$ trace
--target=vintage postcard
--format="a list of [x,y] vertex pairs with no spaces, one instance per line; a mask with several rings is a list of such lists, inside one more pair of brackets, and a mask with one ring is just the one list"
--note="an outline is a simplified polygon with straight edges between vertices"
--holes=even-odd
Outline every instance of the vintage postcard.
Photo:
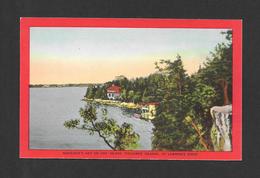
[[129,19],[103,18],[20,18],[20,158],[96,159],[132,159],[155,160],[242,160],[242,20],[166,19],[145,19],[133,18]]

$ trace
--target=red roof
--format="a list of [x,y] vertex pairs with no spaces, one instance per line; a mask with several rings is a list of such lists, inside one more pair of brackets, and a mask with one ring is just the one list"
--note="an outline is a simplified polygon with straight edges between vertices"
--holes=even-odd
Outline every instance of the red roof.
[[117,86],[113,84],[113,85],[107,88],[107,92],[110,93],[120,93],[120,91],[121,87]]

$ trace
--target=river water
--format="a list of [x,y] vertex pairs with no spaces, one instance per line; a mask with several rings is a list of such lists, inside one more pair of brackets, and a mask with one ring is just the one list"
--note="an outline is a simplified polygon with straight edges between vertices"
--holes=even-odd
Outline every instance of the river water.
[[[64,128],[63,123],[67,120],[80,118],[79,113],[80,107],[84,107],[87,103],[81,100],[86,92],[86,87],[64,87],[62,88],[30,88],[30,102],[29,137],[30,149],[95,149],[93,150],[103,149],[108,150],[110,149],[97,134],[89,135],[85,130],[70,129]],[[132,124],[134,129],[140,136],[140,138],[138,150],[151,150],[151,144],[152,130],[153,126],[151,122],[146,121],[135,118],[132,114],[125,111],[118,107],[106,106],[108,113],[108,117],[116,120],[120,125],[124,122]],[[102,106],[96,111],[99,113]]]

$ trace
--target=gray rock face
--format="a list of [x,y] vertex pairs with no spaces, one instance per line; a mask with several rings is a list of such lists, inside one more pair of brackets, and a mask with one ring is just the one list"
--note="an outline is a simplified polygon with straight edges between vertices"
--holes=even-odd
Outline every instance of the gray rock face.
[[231,139],[231,135],[232,135],[231,131],[231,127],[232,109],[232,105],[228,105],[224,106],[215,106],[210,109],[210,112],[213,119],[213,125],[211,133],[211,137],[213,142],[215,152],[216,151],[230,151],[232,150]]

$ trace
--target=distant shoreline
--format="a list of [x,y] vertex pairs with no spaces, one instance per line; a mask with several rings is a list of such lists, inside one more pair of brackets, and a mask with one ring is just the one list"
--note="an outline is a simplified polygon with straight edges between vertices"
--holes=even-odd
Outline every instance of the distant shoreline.
[[102,84],[98,83],[100,84],[31,84],[30,83],[29,88],[54,88],[69,87],[88,87],[90,85],[104,85]]

